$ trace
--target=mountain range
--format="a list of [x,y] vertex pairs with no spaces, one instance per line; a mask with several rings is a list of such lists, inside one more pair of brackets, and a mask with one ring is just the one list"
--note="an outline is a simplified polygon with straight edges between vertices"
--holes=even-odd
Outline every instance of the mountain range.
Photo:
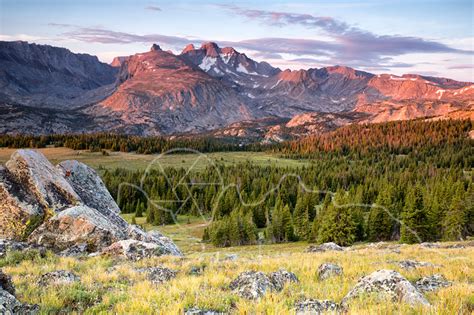
[[148,52],[116,57],[110,65],[100,62],[95,56],[73,53],[66,49],[23,42],[0,42],[0,133],[29,133],[38,134],[98,132],[105,131],[143,135],[211,134],[215,136],[280,141],[285,139],[333,129],[350,123],[377,122],[421,118],[474,118],[474,83],[412,74],[400,76],[389,74],[377,75],[343,66],[337,66],[299,70],[282,70],[264,62],[258,62],[230,47],[220,48],[215,42],[204,43],[198,48],[191,44],[185,47],[180,54],[164,51],[155,43]]

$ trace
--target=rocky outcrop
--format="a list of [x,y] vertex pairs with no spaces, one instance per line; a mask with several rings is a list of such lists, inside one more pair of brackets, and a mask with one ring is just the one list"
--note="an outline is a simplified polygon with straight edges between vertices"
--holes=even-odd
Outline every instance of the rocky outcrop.
[[318,245],[313,245],[309,246],[306,250],[306,252],[317,252],[336,251],[342,251],[345,249],[333,242],[327,242],[329,243],[325,243]]
[[[39,152],[31,150],[18,150],[0,171],[0,196],[6,200],[0,204],[0,237],[11,239],[27,238],[30,245],[48,248],[63,255],[78,255],[102,250],[119,241],[125,241],[112,248],[121,248],[121,252],[128,257],[167,255],[182,255],[176,245],[168,238],[158,232],[146,232],[137,226],[130,225],[119,216],[120,210],[96,172],[87,166],[77,161],[66,161],[55,167]],[[3,241],[0,245],[0,255],[4,251],[6,245]]]
[[335,276],[339,276],[343,274],[343,269],[339,265],[330,263],[322,263],[318,268],[317,272],[318,278],[322,280]]
[[136,270],[137,272],[142,273],[146,273],[147,275],[147,279],[151,282],[156,285],[158,285],[171,280],[172,279],[176,277],[177,273],[177,272],[168,268],[162,267],[148,267],[144,268],[140,268]]
[[69,284],[80,281],[80,277],[69,271],[63,270],[56,270],[58,271],[54,271],[43,274],[38,282],[38,285],[42,286],[55,285],[62,285]]
[[452,283],[446,279],[443,275],[437,274],[421,278],[415,282],[415,287],[422,292],[428,292],[435,291],[441,288],[448,287],[452,285]]
[[357,283],[344,298],[342,302],[343,305],[347,305],[351,299],[364,295],[372,293],[391,298],[394,301],[398,301],[412,305],[412,306],[419,305],[429,306],[430,304],[420,291],[415,287],[405,278],[397,272],[392,270],[379,270],[367,276],[361,278]]
[[295,310],[297,315],[317,315],[326,313],[333,314],[337,312],[341,308],[338,304],[332,301],[328,300],[305,299],[295,303]]
[[13,295],[15,295],[15,288],[13,284],[12,280],[10,276],[6,274],[0,269],[0,289],[4,290],[8,292]]
[[298,282],[296,275],[281,268],[279,271],[268,274],[268,275],[262,272],[250,271],[241,273],[236,279],[232,281],[229,287],[233,292],[242,297],[248,299],[258,299],[268,292],[275,291],[281,291],[285,284],[292,282]]
[[82,205],[69,208],[60,212],[44,223],[32,232],[28,239],[30,242],[50,248],[58,251],[62,251],[78,244],[85,243],[89,245],[88,252],[99,250],[117,241],[126,237],[126,232],[121,227],[116,225],[98,211],[85,205]]
[[170,253],[165,251],[162,247],[154,243],[143,242],[131,239],[124,240],[118,241],[105,248],[102,252],[103,255],[118,256],[124,257],[128,259],[137,261],[142,259],[147,258],[164,255]]

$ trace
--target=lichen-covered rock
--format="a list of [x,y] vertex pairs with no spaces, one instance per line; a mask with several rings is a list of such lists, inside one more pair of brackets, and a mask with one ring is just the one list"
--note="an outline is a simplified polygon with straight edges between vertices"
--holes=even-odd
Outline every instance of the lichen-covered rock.
[[63,270],[59,270],[50,272],[47,273],[42,275],[38,283],[40,286],[55,285],[61,285],[70,284],[75,282],[80,281],[80,277],[69,271]]
[[284,269],[281,269],[277,271],[269,274],[268,275],[268,276],[274,285],[277,291],[281,291],[287,283],[298,283],[299,281],[296,275],[295,274]]
[[439,289],[444,287],[448,287],[452,285],[452,283],[446,279],[443,275],[437,274],[421,278],[415,282],[415,287],[422,292],[428,292],[435,291]]
[[162,255],[166,255],[181,256],[183,255],[181,251],[171,239],[165,236],[157,231],[153,231],[145,232],[139,227],[135,225],[129,225],[126,233],[128,238],[148,243],[152,243],[158,245],[161,249]]
[[41,223],[41,221],[44,216],[44,207],[37,203],[34,198],[22,185],[17,183],[11,174],[4,168],[0,165],[0,228],[0,237],[10,239],[21,239],[28,230],[34,228],[36,224]]
[[38,251],[36,252],[40,255],[38,256],[44,257],[46,254],[46,248],[37,245],[24,242],[16,241],[14,240],[0,239],[0,258],[2,258],[8,254],[9,252],[16,251]]
[[89,251],[94,251],[102,249],[117,241],[126,237],[125,231],[111,222],[108,218],[96,210],[83,205],[69,208],[57,214],[37,228],[29,237],[30,242],[50,248],[57,251],[62,251],[77,244],[86,243],[89,247]]
[[327,242],[329,243],[325,243],[318,245],[312,245],[307,248],[306,252],[316,252],[335,251],[342,251],[345,249],[333,242]]
[[409,281],[396,271],[390,270],[379,270],[367,276],[361,278],[354,287],[343,299],[342,304],[346,306],[351,299],[370,293],[373,293],[388,297],[395,301],[398,301],[409,304],[413,306],[418,305],[423,305],[427,306],[430,305],[424,296]]
[[135,271],[139,272],[143,272],[147,274],[147,279],[154,284],[158,285],[171,280],[172,279],[176,277],[177,273],[177,272],[168,268],[162,267],[148,267],[144,268],[140,268]]
[[305,299],[295,303],[295,310],[297,315],[317,315],[327,313],[333,313],[337,312],[340,308],[338,304],[332,301],[328,300]]
[[39,305],[33,305],[23,304],[17,300],[15,296],[5,290],[0,289],[0,314],[35,314],[39,312]]
[[118,241],[105,248],[101,253],[105,255],[116,256],[121,256],[131,260],[137,261],[146,258],[155,257],[164,255],[169,254],[164,251],[163,247],[154,243],[143,242],[131,239],[124,240]]
[[[99,211],[99,212],[108,217],[110,213],[119,214],[120,210],[118,206],[112,197],[96,171],[82,163],[74,160],[67,160],[69,161],[64,161],[56,166],[59,171],[79,196],[84,204]],[[123,222],[114,222],[117,224],[121,224]],[[117,216],[111,216],[112,220]]]
[[17,150],[5,164],[7,171],[16,178],[17,183],[25,187],[27,191],[31,193],[42,206],[53,211],[56,211],[61,209],[81,202],[80,198],[71,186],[62,175],[46,158],[42,153],[34,150]]
[[89,248],[88,244],[84,243],[78,243],[80,244],[76,244],[64,250],[59,253],[60,256],[69,257],[74,257],[83,256],[87,254],[88,254],[88,250]]
[[234,280],[230,284],[230,289],[235,293],[240,296],[244,298],[251,299],[256,299],[261,297],[268,292],[272,291],[276,291],[275,286],[269,277],[262,272],[251,271],[247,271],[242,273]]
[[319,279],[323,280],[329,278],[333,276],[339,276],[343,274],[343,269],[339,265],[330,263],[322,263],[318,268],[317,272]]
[[12,280],[10,276],[6,274],[0,269],[0,289],[2,289],[8,292],[13,295],[15,295],[15,288],[13,284]]

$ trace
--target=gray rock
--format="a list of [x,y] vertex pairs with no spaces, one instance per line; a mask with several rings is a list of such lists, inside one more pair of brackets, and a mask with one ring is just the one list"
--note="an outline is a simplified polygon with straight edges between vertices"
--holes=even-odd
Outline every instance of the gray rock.
[[78,244],[87,243],[91,251],[100,250],[121,239],[126,237],[125,231],[120,227],[114,224],[106,217],[98,211],[84,205],[69,208],[57,214],[37,228],[29,237],[30,242],[50,248],[57,251],[63,251]]
[[184,311],[184,314],[187,315],[224,315],[227,313],[216,311],[217,310],[204,309],[193,307],[194,308],[189,308]]
[[0,289],[0,314],[35,314],[39,312],[39,305],[33,305],[23,304],[15,298],[15,296],[5,290]]
[[325,243],[318,245],[312,245],[307,248],[306,252],[317,252],[336,251],[342,251],[345,249],[333,242],[327,242],[329,243]]
[[338,304],[334,302],[329,300],[324,300],[307,299],[299,301],[295,304],[295,310],[297,315],[317,315],[325,313],[336,313],[340,308]]
[[[96,171],[82,163],[74,160],[68,160],[58,164],[57,168],[74,190],[80,197],[83,203],[88,206],[97,210],[108,218],[111,213],[116,214],[120,213],[120,210]],[[123,221],[113,223],[126,227]],[[116,216],[110,216],[111,220],[115,219]]]
[[273,273],[268,274],[268,276],[274,285],[274,286],[277,291],[281,291],[287,283],[298,283],[299,281],[296,275],[293,273],[283,269],[281,269],[276,272],[271,272]]
[[86,255],[88,252],[88,245],[85,243],[78,243],[80,244],[76,244],[64,250],[59,253],[60,256],[69,257],[77,257]]
[[136,269],[136,271],[141,273],[143,272],[147,274],[147,276],[148,280],[154,284],[158,285],[171,280],[172,279],[176,277],[177,273],[177,272],[168,268],[162,267],[145,267],[147,268],[142,268]]
[[421,278],[420,279],[416,281],[415,286],[419,291],[424,292],[436,291],[437,290],[444,287],[448,287],[452,285],[452,282],[448,281],[443,275],[437,274]]
[[240,296],[244,298],[251,299],[256,299],[261,297],[270,291],[277,291],[272,281],[262,272],[251,271],[247,271],[240,274],[236,279],[231,282],[229,287],[235,293]]
[[238,259],[238,255],[236,254],[226,254],[222,260],[225,261],[236,261]]
[[116,256],[121,256],[131,260],[137,261],[146,258],[161,256],[167,254],[163,251],[163,247],[153,243],[144,242],[130,239],[118,241],[105,248],[101,253],[105,255]]
[[13,284],[12,280],[10,276],[6,274],[0,269],[0,289],[2,289],[8,292],[13,295],[15,295],[15,288]]
[[405,260],[401,261],[395,261],[392,263],[397,263],[401,268],[406,269],[414,269],[420,267],[432,267],[437,266],[429,262],[423,262],[412,260]]
[[135,225],[129,225],[126,233],[128,238],[137,240],[158,245],[161,249],[164,255],[182,256],[183,254],[173,241],[156,230],[147,232],[144,231],[139,227]]
[[343,273],[343,269],[339,265],[330,263],[322,263],[318,268],[317,272],[319,279],[323,280],[329,278],[333,276],[341,276]]
[[42,275],[38,283],[40,286],[57,285],[64,285],[69,284],[80,281],[80,277],[69,271],[63,270],[58,270],[56,271],[49,272],[47,273]]
[[280,270],[278,271],[267,275],[262,272],[248,271],[242,273],[230,283],[230,289],[239,296],[249,299],[257,299],[271,291],[281,291],[286,283],[291,282],[298,282],[297,276],[285,270]]
[[189,275],[198,276],[203,274],[205,270],[206,266],[205,265],[201,265],[199,266],[191,266],[187,274]]
[[367,276],[361,278],[351,291],[343,298],[342,303],[343,305],[347,305],[350,300],[352,299],[368,293],[374,293],[388,297],[395,301],[400,301],[412,305],[412,306],[419,305],[429,306],[430,304],[419,290],[413,286],[409,281],[396,271],[390,270],[379,270]]
[[420,244],[421,247],[428,248],[440,248],[440,245],[436,243],[435,243],[424,242]]

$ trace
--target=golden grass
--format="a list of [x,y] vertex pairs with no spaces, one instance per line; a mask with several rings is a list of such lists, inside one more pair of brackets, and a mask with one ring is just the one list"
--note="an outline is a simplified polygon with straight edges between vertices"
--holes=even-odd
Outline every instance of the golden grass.
[[[474,284],[474,249],[428,249],[415,245],[402,246],[400,255],[384,249],[364,248],[352,251],[317,253],[304,253],[305,243],[289,244],[253,246],[221,249],[207,247],[205,251],[190,253],[183,258],[162,257],[133,262],[105,257],[85,258],[81,259],[50,257],[43,259],[24,261],[17,265],[10,265],[3,268],[5,272],[13,276],[19,298],[24,302],[41,304],[42,313],[56,313],[60,311],[86,313],[157,314],[181,314],[185,308],[193,306],[230,312],[238,314],[282,314],[291,313],[295,302],[304,297],[340,301],[360,277],[379,269],[392,269],[398,271],[412,282],[422,276],[440,273],[453,282],[453,286],[425,295],[432,304],[432,308],[413,308],[388,301],[381,302],[371,297],[353,301],[348,313],[359,314],[469,314],[468,305],[473,302]],[[287,286],[282,292],[268,294],[256,302],[243,299],[233,294],[228,288],[229,283],[241,272],[249,270],[272,272],[284,267],[298,276],[300,283]],[[38,287],[37,282],[42,273],[60,269],[70,270],[82,277],[79,284],[56,287]],[[149,282],[144,274],[137,273],[133,269],[145,266],[164,266],[178,271],[178,276],[169,282],[156,286]],[[321,281],[317,278],[316,271],[319,265],[325,262],[333,262],[343,266],[344,276]],[[412,259],[431,262],[440,266],[404,270],[389,260]],[[191,266],[206,265],[203,275],[196,276],[188,274]],[[237,261],[226,261],[222,258],[230,252],[239,254]]]

